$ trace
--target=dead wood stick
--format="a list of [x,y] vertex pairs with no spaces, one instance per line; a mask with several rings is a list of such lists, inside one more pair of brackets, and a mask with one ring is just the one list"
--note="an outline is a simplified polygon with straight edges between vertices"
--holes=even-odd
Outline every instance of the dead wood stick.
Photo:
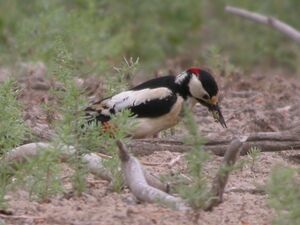
[[147,202],[153,203],[154,202],[158,202],[181,211],[186,211],[189,209],[184,202],[184,201],[179,198],[177,198],[162,191],[149,185],[146,180],[144,174],[142,166],[136,158],[130,155],[125,145],[120,141],[116,141],[119,148],[119,156],[122,163],[122,172],[123,170],[125,180],[131,191],[135,197],[142,201]]
[[289,37],[295,41],[299,44],[300,44],[300,32],[294,28],[287,24],[277,19],[259,14],[235,7],[230,6],[226,6],[225,9],[226,12],[234,14],[248,19],[255,22],[263,24],[268,25],[284,34]]
[[213,181],[211,191],[212,196],[211,197],[206,206],[203,210],[212,210],[212,208],[220,204],[223,200],[223,195],[225,187],[227,183],[230,171],[230,169],[235,163],[237,159],[237,157],[240,151],[243,144],[239,139],[234,139],[229,146],[225,154],[222,162],[218,172],[217,173]]
[[20,216],[16,215],[6,215],[0,214],[1,219],[2,218],[9,219],[36,219],[34,220],[41,219],[45,219],[45,217],[32,216],[26,215],[18,215]]
[[102,158],[95,153],[91,153],[89,154],[85,154],[82,159],[86,164],[86,165],[91,173],[105,180],[110,181],[112,180],[112,176],[110,172],[104,168],[102,161]]
[[37,156],[40,149],[46,149],[51,147],[51,146],[49,143],[39,142],[36,143],[31,143],[20,146],[9,151],[7,153],[4,157],[4,159],[6,162],[13,163],[23,163],[29,159],[34,157]]
[[143,169],[144,176],[146,180],[146,181],[149,185],[162,191],[168,193],[170,192],[170,185],[168,183],[166,184],[161,181],[160,180],[159,178],[147,171],[148,170]]
[[232,192],[237,193],[249,193],[255,195],[266,195],[266,190],[262,189],[254,188],[232,188],[228,189],[224,192],[228,193]]
[[178,156],[170,161],[167,165],[169,169],[173,167],[183,156],[184,155],[178,155]]
[[[24,163],[30,159],[34,158],[43,152],[48,149],[57,149],[61,151],[60,160],[65,161],[77,151],[73,146],[59,146],[59,148],[55,148],[51,144],[42,142],[38,142],[36,143],[31,143],[20,146],[8,152],[3,159],[5,162],[10,163],[13,167],[14,163]],[[90,153],[83,156],[82,160],[86,163],[86,165],[90,172],[99,177],[106,180],[111,181],[112,177],[106,169],[103,166],[101,157],[94,153]]]
[[[135,140],[128,145],[132,148],[132,153],[137,156],[142,156],[149,155],[157,151],[163,151],[178,152],[182,153],[190,151],[192,147],[188,145],[184,145],[184,143],[164,144],[159,144],[159,141],[155,144]],[[242,148],[241,155],[246,155],[253,146],[260,148],[262,152],[273,152],[291,150],[300,150],[300,140],[288,141],[274,141],[271,140],[267,141],[248,141],[244,144]],[[204,151],[210,151],[216,155],[223,156],[224,155],[229,144],[229,140],[227,144],[216,144],[212,142],[203,146]]]
[[[253,146],[260,148],[262,152],[272,152],[290,150],[300,150],[300,125],[294,128],[289,130],[276,132],[261,132],[249,134],[246,141],[242,147],[241,155],[245,155]],[[191,150],[191,146],[186,145],[182,142],[175,140],[147,139],[142,140],[132,140],[129,145],[134,155],[147,155],[151,154],[156,151],[162,151],[179,152],[183,153]],[[203,147],[204,150],[212,152],[217,155],[222,156],[225,154],[226,150],[230,144],[231,140],[227,140],[209,139]]]
[[[256,147],[260,149],[261,149],[262,152],[273,152],[291,150],[300,150],[300,140],[290,141],[273,141],[269,140],[271,141],[246,141],[242,147],[241,154],[242,155],[246,155],[252,147]],[[204,150],[210,151],[217,155],[222,156],[224,155],[229,144],[224,145],[204,146]]]
[[[13,166],[16,163],[24,163],[30,159],[34,158],[47,149],[54,149],[54,148],[51,144],[42,142],[38,142],[36,143],[31,143],[23,145],[11,150],[5,155],[4,160],[9,163]],[[96,176],[108,181],[112,181],[112,175],[107,171],[103,165],[101,157],[96,153],[91,153],[83,155],[82,160],[86,165],[90,172]],[[159,189],[165,192],[169,192],[170,186],[167,184],[162,183],[158,178],[146,171],[144,175],[147,181],[150,185]],[[61,151],[60,160],[64,162],[68,160],[77,150],[72,146],[68,146],[62,145],[55,149],[60,151]]]

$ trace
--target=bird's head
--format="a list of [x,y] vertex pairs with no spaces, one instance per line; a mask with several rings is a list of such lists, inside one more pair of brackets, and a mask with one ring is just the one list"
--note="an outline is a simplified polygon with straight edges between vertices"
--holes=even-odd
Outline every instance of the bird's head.
[[189,77],[190,78],[187,85],[188,85],[189,92],[192,98],[193,98],[198,102],[203,105],[207,107],[208,109],[212,114],[216,122],[219,122],[225,129],[227,126],[223,116],[218,103],[218,86],[215,80],[212,75],[208,72],[204,70],[197,67],[194,67],[187,70],[186,73]]

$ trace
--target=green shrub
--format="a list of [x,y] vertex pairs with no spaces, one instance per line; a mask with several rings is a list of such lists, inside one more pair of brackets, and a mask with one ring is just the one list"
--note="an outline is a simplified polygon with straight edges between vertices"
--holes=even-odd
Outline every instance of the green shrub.
[[[24,142],[26,138],[29,134],[29,129],[26,127],[22,118],[22,107],[16,98],[18,94],[18,91],[15,84],[14,80],[7,80],[0,84],[0,154],[1,156],[8,151]],[[11,170],[7,163],[1,160],[0,167],[0,208],[5,207],[5,202],[4,198],[6,193],[10,188],[9,184],[10,185],[12,181]]]
[[[73,78],[73,74],[77,72],[72,53],[68,51],[61,39],[57,39],[57,44],[55,61],[56,66],[52,74],[56,74],[56,79],[63,84],[64,89],[57,90],[53,90],[53,93],[59,101],[56,111],[60,113],[61,117],[55,124],[56,132],[57,136],[53,143],[59,148],[62,145],[73,146],[76,150],[75,154],[68,159],[68,161],[74,171],[72,176],[73,186],[75,193],[79,194],[85,190],[86,183],[85,179],[87,171],[85,166],[81,159],[83,155],[101,150],[112,156],[112,158],[104,161],[103,164],[112,175],[114,179],[113,182],[113,190],[120,191],[122,187],[122,182],[120,168],[120,164],[115,143],[116,139],[125,140],[127,125],[127,119],[130,115],[130,112],[125,111],[113,117],[111,123],[114,128],[112,133],[103,131],[101,125],[94,122],[87,124],[84,109],[88,104],[82,90],[76,84]],[[122,87],[126,82],[123,78],[125,73],[134,73],[137,62],[133,64],[126,64],[118,68],[118,76],[121,79],[113,80],[110,87],[114,88],[117,86]]]
[[[72,53],[69,52],[61,38],[57,38],[55,45],[56,46],[53,57],[54,60],[53,65],[54,65],[52,73],[55,74],[56,79],[63,85],[64,89],[52,90],[52,93],[58,101],[58,105],[51,107],[56,107],[55,111],[60,114],[60,119],[56,120],[54,125],[56,132],[56,138],[53,140],[58,152],[62,146],[73,146],[76,150],[75,154],[69,157],[68,162],[74,172],[71,178],[75,194],[81,194],[85,189],[86,184],[85,179],[87,171],[81,159],[83,155],[95,150],[95,148],[99,147],[96,137],[99,137],[99,132],[88,132],[89,127],[85,126],[86,121],[85,120],[84,109],[87,104],[85,96],[84,97],[83,92],[76,84],[73,75],[78,71]],[[99,129],[95,125],[93,129]]]
[[300,47],[284,35],[267,26],[255,23],[224,12],[224,5],[229,4],[281,19],[299,30],[300,24],[298,17],[299,5],[297,0],[273,0],[259,1],[221,0],[212,1],[204,0],[200,1],[194,0],[139,1],[135,0],[118,1],[76,0],[72,1],[64,0],[33,0],[29,2],[21,0],[1,0],[0,5],[0,53],[0,63],[9,63],[21,60],[22,61],[43,60],[48,66],[51,62],[52,54],[56,37],[60,36],[73,56],[78,69],[77,74],[84,75],[92,73],[103,74],[107,73],[109,68],[121,62],[123,57],[139,57],[144,69],[156,69],[168,59],[183,54],[192,62],[199,57],[203,60],[203,53],[208,48],[214,46],[219,49],[223,56],[229,57],[230,61],[239,67],[246,69],[253,69],[258,66],[262,66],[274,68],[282,67],[295,71],[299,70]]
[[24,164],[16,165],[16,168],[14,176],[16,178],[12,185],[17,188],[21,187],[28,191],[29,193],[30,200],[48,201],[51,196],[62,193],[64,191],[63,184],[61,180],[61,176],[62,168],[60,161],[60,152],[54,149],[50,148],[48,149],[43,149],[42,153],[35,157],[29,160]]
[[297,169],[286,167],[280,166],[276,166],[273,170],[268,185],[267,189],[269,196],[269,203],[271,207],[275,209],[276,216],[273,222],[274,224],[283,225],[296,225],[300,224],[300,188],[299,190],[300,185],[300,181],[299,176],[300,176],[300,172],[299,168]]
[[5,83],[0,84],[0,153],[2,154],[6,151],[11,149],[19,145],[27,138],[25,137],[29,135],[29,131],[24,122],[22,118],[22,108],[21,104],[17,101],[18,89],[16,88],[15,81],[11,80],[7,80],[3,82]]
[[[106,72],[108,68],[122,61],[122,57],[140,57],[145,67],[151,67],[161,65],[167,56],[171,56],[185,50],[186,44],[199,38],[192,34],[200,29],[201,22],[201,1],[193,0],[182,1],[178,0],[154,1],[145,1],[129,0],[125,1],[91,0],[87,1],[77,0],[73,1],[63,0],[48,1],[44,0],[33,0],[29,2],[21,0],[12,0],[8,1],[2,0],[0,4],[0,25],[0,38],[0,47],[10,53],[4,57],[10,56],[17,60],[43,60],[48,66],[51,62],[52,54],[57,36],[61,37],[65,45],[72,55],[79,74]],[[15,41],[8,42],[11,39]]]
[[192,114],[188,108],[184,108],[185,116],[185,124],[189,132],[189,134],[185,142],[193,147],[192,151],[188,152],[185,156],[187,163],[188,171],[188,175],[191,179],[190,183],[187,187],[186,183],[179,184],[175,189],[179,194],[182,198],[186,199],[193,208],[202,208],[206,206],[206,203],[210,197],[209,188],[206,176],[204,172],[204,168],[205,164],[209,158],[209,153],[204,151],[202,148],[204,141],[199,134],[197,124],[194,119]]

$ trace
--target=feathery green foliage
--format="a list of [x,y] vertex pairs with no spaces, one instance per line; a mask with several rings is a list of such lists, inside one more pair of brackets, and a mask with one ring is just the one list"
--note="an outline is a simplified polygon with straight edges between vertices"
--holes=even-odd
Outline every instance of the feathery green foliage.
[[0,5],[0,49],[6,52],[8,57],[1,60],[8,62],[12,58],[16,60],[43,60],[48,66],[51,62],[51,57],[56,37],[60,36],[73,57],[77,71],[81,75],[93,72],[107,72],[108,68],[121,62],[123,57],[140,57],[145,67],[156,67],[162,63],[163,59],[183,51],[187,43],[196,42],[198,38],[193,33],[198,32],[201,24],[201,1],[193,0],[182,1],[178,0],[154,1],[142,1],[132,0],[126,1],[90,0],[86,1],[78,0],[73,1],[63,0],[33,0],[29,2],[21,0],[1,0]]
[[76,84],[73,75],[77,70],[73,55],[68,50],[60,37],[56,41],[55,55],[54,57],[56,66],[53,72],[56,76],[57,80],[63,84],[64,89],[52,90],[52,93],[59,99],[59,104],[57,110],[61,115],[61,119],[57,120],[55,125],[57,137],[54,141],[54,144],[57,148],[58,151],[62,145],[75,147],[76,150],[74,154],[68,159],[68,161],[74,171],[71,179],[72,181],[74,192],[77,194],[81,194],[85,189],[86,184],[85,179],[87,171],[81,159],[83,155],[95,150],[99,146],[96,137],[100,135],[95,132],[88,132],[91,128],[100,130],[97,126],[90,127],[85,125],[86,124],[84,112],[84,108],[87,104],[86,99],[82,93],[82,91]]
[[[0,154],[1,156],[11,149],[21,144],[29,134],[29,130],[26,126],[22,118],[22,107],[18,101],[17,102],[18,89],[16,88],[15,81],[11,80],[7,80],[0,84]],[[5,199],[4,199],[6,192],[10,189],[12,181],[11,169],[7,162],[1,160],[0,165],[0,208],[5,207]]]
[[228,76],[232,75],[241,74],[241,69],[237,67],[230,62],[229,58],[222,55],[220,48],[214,47],[215,46],[211,47],[208,50],[204,51],[203,56],[205,64],[212,70],[213,74],[217,74],[225,77]]
[[[58,110],[63,118],[56,122],[57,139],[55,141],[58,147],[62,144],[69,146],[73,146],[76,150],[75,154],[68,160],[74,170],[73,179],[73,187],[76,193],[79,194],[85,190],[85,179],[87,171],[81,159],[83,155],[92,152],[96,152],[100,150],[104,151],[112,156],[112,158],[102,162],[104,165],[113,176],[113,190],[120,191],[122,186],[122,179],[120,169],[120,163],[118,158],[115,140],[119,139],[121,140],[125,139],[127,127],[127,119],[130,115],[130,112],[126,111],[119,113],[111,119],[112,130],[106,133],[101,125],[94,122],[87,124],[84,112],[87,102],[82,90],[77,86],[73,78],[73,74],[76,73],[77,69],[74,65],[73,55],[68,50],[62,41],[58,39],[55,59],[57,65],[54,74],[56,74],[57,78],[63,85],[65,89],[59,90],[54,90],[53,92],[59,100],[60,104]],[[119,80],[113,80],[112,88],[116,88],[118,86],[122,86],[127,82],[123,79],[125,74],[129,73],[134,73],[138,62],[134,62],[130,63],[127,63],[118,69]]]
[[107,87],[108,85],[106,96],[110,96],[118,92],[126,90],[130,88],[129,83],[128,83],[133,77],[136,73],[138,69],[139,65],[139,58],[133,59],[133,57],[130,57],[128,61],[124,56],[124,60],[117,66],[113,66],[114,70],[115,76],[108,76],[106,80]]
[[297,0],[270,0],[262,1],[218,0],[214,1],[202,0],[186,0],[145,1],[129,0],[125,1],[91,0],[86,1],[80,0],[69,1],[65,0],[31,0],[30,2],[22,0],[0,0],[0,52],[5,53],[0,55],[0,63],[8,62],[42,60],[49,66],[56,37],[60,36],[73,56],[80,76],[92,73],[100,74],[106,74],[109,68],[121,62],[123,57],[139,57],[144,69],[154,69],[163,64],[167,58],[173,58],[181,54],[187,56],[191,62],[197,58],[206,59],[205,52],[213,46],[217,48],[225,59],[227,58],[239,67],[252,70],[254,65],[275,68],[282,67],[295,71],[299,71],[299,46],[279,32],[264,25],[254,23],[224,12],[225,5],[229,4],[281,19],[299,30],[300,25],[298,17],[299,5]]
[[185,183],[180,185],[175,189],[183,198],[187,200],[192,207],[197,208],[203,208],[210,196],[208,185],[207,178],[204,172],[204,166],[206,162],[209,158],[209,154],[202,149],[202,145],[204,144],[204,141],[199,134],[197,125],[190,110],[186,107],[184,108],[185,118],[185,124],[189,132],[189,136],[186,140],[186,143],[191,145],[193,147],[192,151],[188,152],[185,157],[187,162],[188,170],[188,174],[192,180],[192,181],[187,187]]
[[254,167],[256,161],[257,162],[258,159],[261,154],[261,149],[260,149],[256,147],[252,147],[247,154],[249,156],[251,163],[251,170],[254,171]]
[[15,147],[20,144],[25,140],[26,135],[29,135],[29,131],[24,122],[22,118],[22,108],[21,104],[17,101],[18,89],[16,88],[15,81],[11,80],[7,80],[0,84],[0,143],[0,153],[2,154],[6,151],[10,149]]
[[300,224],[300,201],[299,203],[300,195],[300,171],[298,167],[298,169],[281,166],[277,166],[273,168],[273,170],[267,188],[267,192],[269,195],[269,205],[274,208],[277,215],[274,220],[273,223],[277,225],[286,225],[284,224],[292,225],[296,225]]
[[28,190],[30,199],[35,200],[44,201],[49,199],[49,197],[63,192],[63,185],[61,179],[61,173],[62,169],[60,161],[60,152],[54,149],[50,148],[48,149],[43,149],[43,151],[35,157],[29,160],[24,164],[17,164],[16,167],[14,177],[16,178],[14,185],[16,187],[21,187],[26,189],[24,190]]
[[[126,137],[126,132],[130,126],[128,124],[130,119],[127,119],[131,116],[131,112],[127,110],[124,111],[119,113],[115,116],[112,118],[111,123],[114,128],[112,128],[114,132],[113,131],[113,136],[109,133],[104,133],[102,138],[98,141],[105,147],[106,152],[107,152],[113,157],[110,159],[106,159],[108,160],[103,161],[103,164],[108,171],[112,174],[113,179],[112,183],[112,187],[111,187],[113,191],[120,192],[124,185],[123,180],[121,168],[121,163],[118,154],[118,148],[116,144],[116,140],[121,140],[125,142],[127,142]],[[131,125],[134,126],[134,124]]]

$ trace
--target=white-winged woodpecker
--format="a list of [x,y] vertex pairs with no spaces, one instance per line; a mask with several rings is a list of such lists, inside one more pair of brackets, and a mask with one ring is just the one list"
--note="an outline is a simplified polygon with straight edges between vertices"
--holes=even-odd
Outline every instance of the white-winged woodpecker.
[[101,124],[109,123],[111,116],[125,109],[129,109],[133,115],[132,120],[135,122],[133,128],[129,128],[129,134],[134,138],[143,138],[151,136],[161,131],[172,127],[178,123],[182,116],[182,109],[186,103],[191,107],[198,103],[206,106],[213,116],[215,120],[220,123],[223,127],[227,127],[224,119],[218,104],[218,87],[216,81],[210,73],[197,67],[193,67],[183,72],[176,76],[165,76],[152,79],[145,82],[135,87],[112,96],[93,103],[85,109],[86,114],[89,122],[94,121],[101,122]]

